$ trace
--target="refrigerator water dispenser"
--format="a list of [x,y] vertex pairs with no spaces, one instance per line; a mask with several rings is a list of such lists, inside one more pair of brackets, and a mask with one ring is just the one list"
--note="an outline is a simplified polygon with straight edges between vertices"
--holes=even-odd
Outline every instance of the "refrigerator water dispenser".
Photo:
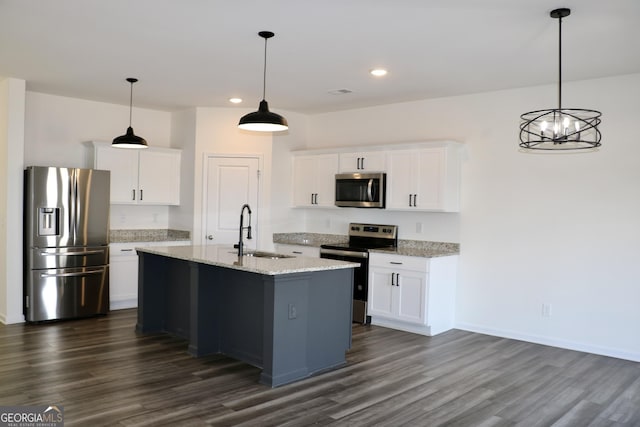
[[44,207],[38,209],[38,234],[41,236],[51,236],[59,234],[59,208],[54,208]]

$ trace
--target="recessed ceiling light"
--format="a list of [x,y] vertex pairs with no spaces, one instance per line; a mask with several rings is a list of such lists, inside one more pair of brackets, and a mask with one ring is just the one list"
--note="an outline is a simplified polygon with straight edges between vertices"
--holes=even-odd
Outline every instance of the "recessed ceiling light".
[[374,69],[370,70],[370,74],[376,77],[386,76],[385,75],[389,72],[385,69],[379,68]]
[[241,98],[233,97],[229,99],[229,103],[230,102],[234,104],[238,104],[242,102],[242,100]]

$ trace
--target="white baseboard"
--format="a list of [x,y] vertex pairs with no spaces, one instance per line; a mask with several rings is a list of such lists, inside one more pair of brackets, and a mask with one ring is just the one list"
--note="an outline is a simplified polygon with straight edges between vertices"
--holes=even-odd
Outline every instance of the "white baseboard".
[[515,331],[489,328],[478,325],[466,323],[458,323],[454,326],[457,329],[484,334],[505,338],[518,340],[555,347],[595,354],[633,361],[640,362],[640,353],[636,353],[614,348],[604,347],[583,343],[557,339],[551,337],[525,334]]
[[11,317],[7,317],[5,313],[0,313],[0,323],[7,325],[12,324],[26,323],[25,322],[24,314],[23,316],[22,314],[15,316]]
[[131,299],[113,300],[110,301],[110,310],[116,310],[133,308],[137,308],[137,305],[138,301],[136,297],[135,299]]
[[374,325],[385,327],[392,329],[400,330],[427,336],[432,336],[431,330],[428,326],[424,325],[414,325],[402,322],[390,320],[388,319],[376,318],[372,316],[371,320],[371,324]]

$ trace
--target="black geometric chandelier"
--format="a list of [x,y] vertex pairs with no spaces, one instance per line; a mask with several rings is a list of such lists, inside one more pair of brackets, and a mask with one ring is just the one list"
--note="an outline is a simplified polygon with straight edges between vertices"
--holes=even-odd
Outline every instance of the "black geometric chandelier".
[[593,149],[601,146],[601,133],[598,128],[601,122],[601,112],[589,109],[562,108],[562,67],[561,63],[562,55],[562,18],[570,16],[570,8],[559,8],[550,12],[551,18],[558,19],[559,25],[558,96],[558,108],[552,109],[531,111],[521,115],[520,132],[520,147],[533,150],[568,150]]
[[267,40],[273,37],[275,33],[268,31],[261,31],[257,34],[265,39],[264,56],[263,81],[263,97],[259,105],[258,111],[247,114],[240,119],[238,127],[244,130],[266,132],[283,131],[288,129],[288,124],[286,119],[281,115],[269,111],[268,103],[265,99],[266,85],[266,71],[267,49]]
[[147,141],[145,139],[134,134],[134,131],[131,125],[132,121],[132,100],[133,84],[139,80],[135,78],[127,78],[126,81],[130,83],[130,117],[129,126],[125,134],[117,137],[113,139],[112,143],[112,147],[118,148],[137,149],[144,149],[148,147]]

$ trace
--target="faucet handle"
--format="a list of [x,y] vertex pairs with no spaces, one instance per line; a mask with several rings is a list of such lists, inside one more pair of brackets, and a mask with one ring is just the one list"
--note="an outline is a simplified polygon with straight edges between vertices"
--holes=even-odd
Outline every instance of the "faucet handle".
[[235,244],[234,243],[233,248],[238,249],[239,248],[239,244]]

